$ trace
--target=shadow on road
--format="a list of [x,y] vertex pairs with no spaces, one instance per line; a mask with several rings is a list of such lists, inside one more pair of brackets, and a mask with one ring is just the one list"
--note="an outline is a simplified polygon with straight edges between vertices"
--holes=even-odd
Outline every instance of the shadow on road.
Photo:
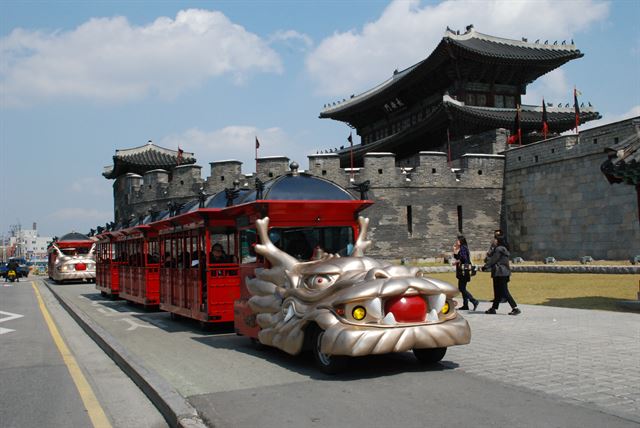
[[640,305],[635,308],[631,307],[620,306],[621,299],[602,296],[581,296],[583,297],[559,298],[550,298],[541,305],[548,306],[587,309],[592,309],[625,312],[640,312]]
[[315,365],[314,359],[310,352],[304,352],[297,356],[290,355],[281,350],[254,342],[245,337],[225,335],[226,336],[194,337],[193,340],[208,346],[219,349],[228,349],[266,360],[271,363],[317,380],[338,381],[349,381],[390,376],[400,373],[450,370],[455,368],[459,365],[445,359],[440,364],[425,365],[418,362],[411,352],[384,354],[350,358],[348,366],[343,373],[335,375],[327,375],[321,372]]

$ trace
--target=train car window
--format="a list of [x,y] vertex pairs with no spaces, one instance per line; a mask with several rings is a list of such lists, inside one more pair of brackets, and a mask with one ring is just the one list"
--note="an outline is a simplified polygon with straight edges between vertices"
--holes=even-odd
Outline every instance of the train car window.
[[252,229],[245,229],[240,232],[240,260],[242,264],[252,263],[256,262],[257,259],[254,247],[257,242],[256,230]]
[[311,260],[320,248],[324,253],[338,254],[341,256],[348,256],[351,252],[353,248],[353,231],[351,227],[303,227],[301,228],[274,228],[270,230],[270,239],[277,247],[300,260]]
[[[210,237],[211,247],[209,250],[209,264],[222,263],[237,263],[237,258],[235,254],[235,235],[231,233],[216,233],[212,230]],[[222,251],[213,251],[216,248],[222,247]]]

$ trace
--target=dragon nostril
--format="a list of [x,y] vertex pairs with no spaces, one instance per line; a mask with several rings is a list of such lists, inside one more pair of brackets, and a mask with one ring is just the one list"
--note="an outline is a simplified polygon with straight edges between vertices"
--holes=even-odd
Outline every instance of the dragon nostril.
[[365,281],[366,280],[382,279],[391,278],[390,274],[384,270],[379,268],[375,268],[368,271],[365,277]]

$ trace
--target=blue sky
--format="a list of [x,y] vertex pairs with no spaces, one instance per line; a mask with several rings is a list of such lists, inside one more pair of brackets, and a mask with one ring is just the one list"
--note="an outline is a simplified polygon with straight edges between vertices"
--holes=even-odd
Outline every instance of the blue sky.
[[515,39],[573,41],[585,55],[531,84],[523,102],[538,105],[543,95],[548,103],[571,103],[574,84],[582,93],[582,100],[591,102],[604,117],[598,125],[640,114],[640,2],[635,0],[607,2],[593,0],[557,1],[355,1],[25,1],[3,0],[0,5],[0,234],[19,221],[25,228],[37,221],[41,235],[61,235],[72,230],[83,232],[113,219],[112,182],[100,176],[104,166],[109,165],[116,150],[142,145],[150,139],[162,146],[194,152],[206,179],[211,161],[227,159],[243,160],[243,173],[254,172],[254,135],[261,140],[260,156],[286,155],[307,168],[307,154],[345,144],[350,129],[343,123],[317,119],[323,104],[357,94],[387,79],[395,69],[402,69],[424,59],[440,41],[447,26],[461,30],[471,22],[482,33]]

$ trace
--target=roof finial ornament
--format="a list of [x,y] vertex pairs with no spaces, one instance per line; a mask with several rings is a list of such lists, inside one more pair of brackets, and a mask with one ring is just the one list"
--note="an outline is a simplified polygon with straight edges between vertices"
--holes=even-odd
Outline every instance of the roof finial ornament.
[[571,45],[574,45],[575,44],[573,39],[571,39]]
[[528,42],[528,39],[526,37],[522,37],[522,41],[524,42]]
[[293,161],[289,166],[291,170],[291,172],[293,176],[297,176],[298,175],[298,171],[299,165],[297,162]]
[[548,40],[545,40],[544,44],[547,45],[548,44]]
[[147,143],[147,144],[151,145],[149,144],[152,144],[152,140],[150,138]]
[[538,44],[540,40],[540,39],[538,39],[533,43]]
[[472,24],[470,24],[466,26],[466,33],[468,33],[472,31],[474,27],[474,25]]

